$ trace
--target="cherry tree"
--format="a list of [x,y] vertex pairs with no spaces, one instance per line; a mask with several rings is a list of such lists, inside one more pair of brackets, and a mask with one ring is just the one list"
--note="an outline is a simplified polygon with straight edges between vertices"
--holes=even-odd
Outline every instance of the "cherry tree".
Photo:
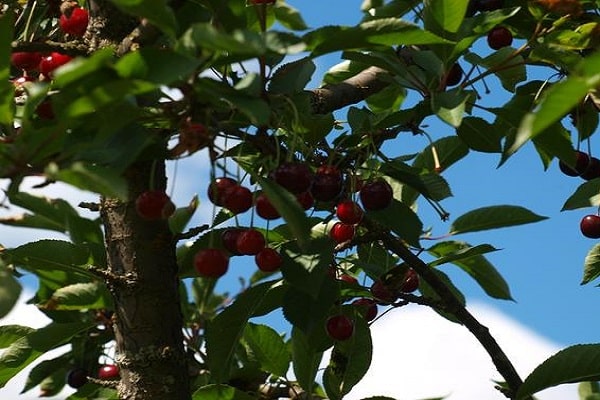
[[[557,161],[564,174],[583,180],[563,208],[572,209],[599,206],[600,161],[582,148],[597,129],[600,55],[595,52],[599,36],[598,2],[590,0],[430,0],[363,0],[362,19],[351,26],[332,25],[308,29],[299,11],[282,0],[30,0],[1,2],[0,38],[0,72],[0,176],[7,180],[5,206],[25,209],[23,214],[1,219],[1,224],[64,233],[64,239],[37,240],[0,251],[0,314],[5,315],[17,304],[23,276],[35,276],[38,284],[32,301],[51,321],[46,327],[0,326],[0,387],[29,365],[34,365],[24,390],[39,390],[44,397],[59,393],[67,384],[77,390],[69,399],[160,399],[343,398],[370,368],[372,344],[369,328],[380,315],[413,303],[432,308],[450,323],[462,324],[485,349],[504,381],[496,386],[508,399],[528,399],[539,390],[562,383],[595,381],[599,376],[600,345],[573,345],[552,357],[522,378],[490,332],[469,312],[463,293],[438,266],[452,264],[468,273],[492,299],[512,299],[508,283],[486,257],[496,247],[460,240],[461,234],[538,222],[546,218],[517,204],[480,207],[458,216],[449,216],[443,203],[453,192],[443,172],[475,151],[501,158],[501,165],[526,144],[532,144],[545,168]],[[206,157],[204,198],[214,210],[195,225],[199,197],[178,205],[167,194],[167,164],[194,157]],[[43,178],[42,188],[61,182],[98,195],[96,201],[72,205],[66,199],[33,196],[22,182],[32,176]],[[232,295],[220,292],[218,281],[234,273],[232,262],[255,266],[243,279],[243,289]],[[583,283],[593,282],[600,273],[600,247],[596,244],[585,259]],[[405,153],[394,143],[409,135],[427,138],[427,145],[415,153]],[[284,335],[257,318],[280,311],[291,328]],[[600,238],[600,216],[591,213],[580,222],[584,236]],[[450,224],[448,235],[435,239],[425,227],[434,222],[424,208]],[[481,92],[487,89],[486,79],[497,80],[506,101],[489,104]],[[317,58],[335,53],[341,59],[322,76],[315,76]],[[432,119],[447,125],[449,136],[431,137],[425,126]],[[40,363],[39,357],[68,343],[66,353]],[[597,384],[585,383],[581,396],[598,396]],[[526,74],[532,66],[544,71],[532,78]],[[329,357],[326,369],[317,378],[324,355]],[[96,214],[95,219],[82,215],[81,208]]]

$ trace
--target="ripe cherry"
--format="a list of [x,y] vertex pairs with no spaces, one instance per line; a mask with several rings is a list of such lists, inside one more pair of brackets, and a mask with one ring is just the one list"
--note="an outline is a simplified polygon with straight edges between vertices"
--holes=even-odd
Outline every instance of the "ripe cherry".
[[350,317],[341,314],[329,317],[326,322],[326,329],[327,333],[331,338],[335,340],[342,341],[349,339],[353,335],[354,329],[354,323]]
[[313,175],[309,168],[306,164],[298,162],[285,162],[276,168],[272,175],[274,180],[280,185],[289,191],[295,194],[307,191],[311,186]]
[[372,295],[378,300],[383,303],[388,304],[393,303],[397,299],[397,295],[386,285],[381,280],[377,280],[373,282],[370,288]]
[[341,222],[336,222],[332,227],[329,233],[331,238],[337,243],[342,243],[350,240],[354,237],[355,233],[355,226],[350,224],[346,224]]
[[593,215],[588,215],[583,218],[580,223],[580,229],[583,235],[589,238],[596,239],[600,238],[600,216],[591,214]]
[[326,202],[334,200],[341,192],[343,185],[343,180],[341,172],[335,167],[326,165],[318,168],[314,176],[313,182],[310,191],[315,200]]
[[38,67],[42,58],[41,53],[35,52],[13,52],[10,59],[12,65],[16,68],[28,71],[36,70]]
[[168,195],[163,190],[152,190],[141,193],[137,198],[135,202],[135,207],[137,212],[142,218],[150,220],[166,219],[173,214],[175,210],[175,206]]
[[389,206],[393,197],[393,190],[389,183],[382,179],[365,184],[362,188],[359,193],[360,198],[364,208],[367,210],[380,210]]
[[115,379],[119,377],[119,368],[117,365],[109,364],[104,364],[106,365],[101,365],[98,371],[98,378],[104,380],[110,380]]
[[587,153],[577,150],[575,153],[575,164],[573,168],[561,160],[559,163],[559,168],[563,174],[569,176],[573,176],[573,177],[582,175],[588,167],[590,163],[590,158]]
[[463,76],[463,70],[459,63],[454,63],[450,69],[448,71],[445,80],[446,86],[454,86],[459,84]]
[[79,7],[75,7],[70,10],[70,13],[66,14],[62,14],[59,19],[59,25],[62,31],[68,34],[75,36],[83,36],[86,31],[89,20],[89,16],[88,11],[84,8]]
[[87,383],[88,379],[86,370],[82,368],[74,368],[68,372],[66,380],[69,386],[76,389],[80,388]]
[[255,261],[259,269],[264,272],[272,272],[277,270],[281,267],[283,260],[281,255],[274,249],[267,247],[265,247],[258,252],[255,256]]
[[297,196],[296,197],[296,198],[300,205],[304,210],[308,210],[313,207],[314,203],[314,199],[310,191],[306,191],[295,195]]
[[413,292],[417,290],[419,286],[419,277],[417,273],[411,267],[406,273],[403,281],[400,288],[400,292],[409,293]]
[[231,178],[227,177],[220,177],[211,182],[207,190],[207,195],[210,201],[214,204],[218,206],[223,206],[226,190],[237,185],[238,185],[237,181]]
[[251,208],[253,203],[253,199],[252,192],[247,188],[240,185],[236,185],[232,187],[227,189],[224,194],[223,206],[235,214],[239,214],[245,212]]
[[65,65],[67,63],[72,60],[71,56],[63,54],[56,52],[52,52],[51,54],[42,58],[39,64],[38,68],[41,74],[47,78],[51,79],[54,71],[61,66]]
[[581,178],[582,178],[586,180],[591,180],[600,177],[600,161],[598,158],[594,157],[590,157],[588,166],[587,167],[583,173],[581,174]]
[[38,117],[42,119],[48,120],[52,120],[55,116],[53,108],[52,103],[49,98],[46,98],[36,107],[35,112]]
[[348,198],[338,203],[336,207],[336,214],[340,221],[347,224],[355,224],[359,223],[362,219],[363,215],[363,211],[358,204]]
[[234,255],[241,255],[237,248],[237,240],[241,234],[247,229],[243,228],[229,228],[222,232],[221,237],[223,245],[226,249]]
[[513,38],[512,34],[507,28],[500,26],[495,26],[492,30],[488,32],[487,39],[488,44],[491,49],[497,50],[504,47],[512,45]]
[[358,284],[358,280],[353,276],[347,273],[340,273],[339,277],[337,279],[341,281],[345,282],[351,285],[356,285]]
[[256,229],[250,228],[241,233],[238,238],[236,243],[237,249],[241,254],[248,255],[255,255],[261,251],[266,246],[266,242],[264,237],[262,233]]
[[377,304],[373,299],[365,298],[360,298],[353,301],[352,304],[357,307],[359,311],[364,317],[367,322],[369,322],[376,318],[378,313]]
[[267,220],[271,220],[279,218],[281,216],[277,210],[272,204],[268,198],[263,192],[256,197],[255,203],[256,213],[261,217]]
[[218,278],[222,276],[227,272],[229,264],[229,257],[223,250],[214,248],[208,248],[198,251],[194,257],[194,266],[196,270],[201,277],[212,278]]

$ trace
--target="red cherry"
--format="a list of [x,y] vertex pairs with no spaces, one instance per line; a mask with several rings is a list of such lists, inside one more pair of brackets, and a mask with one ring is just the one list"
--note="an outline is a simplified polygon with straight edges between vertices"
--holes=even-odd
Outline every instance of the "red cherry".
[[135,204],[136,211],[142,218],[150,220],[166,219],[173,214],[175,210],[175,206],[168,195],[163,190],[154,190],[141,193],[137,198]]
[[240,185],[236,185],[232,187],[227,189],[224,194],[223,206],[235,214],[239,214],[245,212],[251,208],[253,203],[253,199],[252,192],[247,188]]
[[342,243],[350,240],[354,237],[355,233],[355,226],[350,224],[346,224],[341,222],[336,222],[332,227],[329,233],[331,238],[337,243]]
[[487,39],[488,44],[491,49],[497,50],[504,47],[512,45],[513,38],[512,34],[507,28],[500,26],[495,26],[492,30],[488,32]]
[[369,322],[376,318],[378,313],[377,304],[373,299],[364,298],[360,298],[353,301],[352,304],[358,308],[360,313],[362,314],[367,322]]
[[296,198],[301,206],[304,210],[308,210],[313,207],[314,203],[314,199],[312,195],[312,194],[308,191],[307,191],[297,194],[296,193]]
[[215,179],[209,186],[207,190],[207,195],[210,201],[214,204],[218,206],[224,206],[224,199],[226,190],[239,184],[233,178],[225,177],[221,177]]
[[271,248],[265,247],[258,252],[255,256],[255,261],[259,269],[264,272],[271,272],[275,271],[281,267],[283,260],[280,254],[275,250]]
[[194,266],[196,270],[201,277],[212,278],[218,278],[222,276],[227,272],[229,263],[229,257],[223,250],[214,248],[207,248],[197,252],[194,258]]
[[307,191],[311,186],[313,175],[309,168],[306,164],[298,162],[287,162],[278,166],[273,173],[273,178],[278,184],[294,194],[296,194]]
[[280,214],[267,197],[263,192],[256,197],[255,205],[257,214],[264,219],[269,220],[280,218]]
[[105,364],[100,367],[98,371],[98,378],[104,380],[108,380],[115,379],[119,377],[119,367],[116,365],[109,364]]
[[55,116],[52,104],[52,102],[47,98],[41,102],[36,108],[35,111],[39,118],[46,120],[50,120],[54,119]]
[[348,198],[338,203],[336,207],[336,214],[340,221],[347,224],[355,224],[359,223],[362,219],[363,215],[363,211],[358,204]]
[[54,71],[61,66],[67,63],[72,60],[72,57],[67,55],[56,52],[52,52],[49,56],[42,57],[38,68],[41,73],[47,78],[51,79]]
[[389,206],[393,197],[393,190],[389,183],[382,179],[365,184],[361,189],[359,195],[364,208],[367,210],[380,210]]
[[222,242],[224,247],[234,255],[241,255],[237,248],[237,240],[241,234],[247,229],[244,228],[229,228],[224,231],[221,235]]
[[590,158],[587,153],[576,150],[575,153],[575,164],[573,168],[561,160],[559,163],[559,168],[563,174],[574,177],[579,176],[586,172],[590,163]]
[[341,273],[337,279],[341,281],[345,282],[351,285],[355,285],[358,284],[358,280],[354,277],[346,273]]
[[411,267],[406,273],[402,284],[400,288],[400,292],[409,293],[413,292],[417,290],[419,286],[419,277],[417,273]]
[[59,25],[62,31],[68,34],[75,36],[82,36],[85,34],[89,20],[89,15],[87,10],[80,7],[76,7],[71,10],[70,15],[62,14],[59,19]]
[[446,86],[454,86],[459,84],[463,76],[463,70],[459,63],[454,63],[447,73],[445,80]]
[[354,329],[354,322],[348,316],[344,315],[335,315],[328,318],[326,322],[326,329],[327,333],[331,338],[335,340],[342,341],[349,339],[353,335]]
[[326,202],[334,200],[341,192],[343,184],[343,180],[341,172],[336,167],[326,165],[318,168],[314,176],[312,185],[310,191],[315,200]]
[[583,218],[580,223],[580,229],[583,235],[589,238],[596,239],[600,238],[600,216],[591,214],[593,215],[588,215]]
[[238,238],[236,243],[237,249],[241,254],[248,255],[255,255],[261,251],[266,246],[266,242],[264,237],[262,233],[256,229],[250,228],[241,233]]
[[73,388],[77,389],[83,386],[87,383],[88,379],[87,375],[88,375],[86,370],[82,368],[74,368],[68,372],[66,380],[68,385]]
[[41,53],[37,52],[16,52],[11,54],[11,64],[16,68],[28,71],[36,70],[38,67],[42,58]]
[[591,180],[600,177],[600,161],[598,158],[594,157],[590,157],[588,166],[587,167],[583,173],[581,174],[581,178],[582,178],[586,180]]
[[376,299],[385,304],[393,303],[397,298],[397,297],[381,280],[377,280],[371,285],[370,290],[372,294]]

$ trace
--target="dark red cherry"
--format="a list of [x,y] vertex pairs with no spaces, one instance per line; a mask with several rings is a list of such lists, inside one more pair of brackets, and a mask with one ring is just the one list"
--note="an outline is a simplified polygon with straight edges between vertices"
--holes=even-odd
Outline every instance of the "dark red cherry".
[[353,301],[351,304],[358,308],[359,312],[363,315],[366,321],[369,322],[376,318],[378,311],[377,307],[377,303],[373,299],[365,298],[360,298]]
[[590,163],[590,158],[587,153],[577,150],[575,152],[575,165],[572,167],[567,164],[561,160],[559,162],[559,168],[564,175],[576,177],[582,175],[588,167]]
[[237,248],[237,240],[241,234],[247,229],[241,228],[233,227],[235,228],[229,228],[223,231],[221,235],[221,238],[223,245],[228,251],[234,255],[241,255]]
[[283,260],[282,256],[274,249],[267,247],[265,247],[258,252],[255,256],[255,261],[259,269],[264,272],[272,272],[278,270],[282,264]]
[[495,50],[512,45],[513,38],[512,34],[507,28],[500,26],[495,26],[489,33],[488,31],[487,40],[489,47]]
[[335,315],[328,318],[326,322],[326,329],[327,333],[331,338],[335,340],[342,341],[349,339],[353,335],[354,329],[354,323],[350,317],[343,315]]
[[581,174],[581,178],[585,179],[586,180],[591,180],[600,177],[600,161],[598,158],[594,157],[590,157],[590,160],[588,165],[584,172]]
[[264,219],[269,220],[277,219],[281,216],[277,210],[272,204],[268,198],[263,192],[256,197],[255,203],[256,213]]
[[337,243],[342,243],[350,240],[354,237],[355,233],[355,226],[352,224],[347,224],[340,222],[336,222],[331,228],[329,233],[331,238]]
[[225,194],[226,190],[237,185],[238,185],[237,181],[231,178],[227,177],[220,177],[211,182],[207,190],[207,194],[210,201],[214,204],[218,206],[223,206],[224,202]]
[[240,185],[236,185],[227,189],[226,189],[223,195],[223,206],[235,214],[239,214],[248,211],[252,207],[253,203],[253,196],[251,191],[247,188]]
[[263,234],[259,231],[255,229],[251,228],[246,230],[239,235],[236,243],[237,249],[241,254],[248,255],[255,255],[261,251],[266,246],[266,242]]
[[311,186],[313,175],[308,165],[300,162],[285,162],[277,167],[272,175],[274,180],[281,186],[293,193],[296,194],[307,191]]
[[350,199],[347,199],[340,202],[336,205],[336,214],[340,221],[347,224],[358,224],[362,219],[363,215],[363,211],[360,206]]
[[589,238],[596,239],[600,238],[600,216],[591,214],[593,215],[588,215],[583,218],[580,223],[580,229],[583,235]]
[[364,208],[367,210],[380,210],[389,206],[393,197],[393,190],[389,183],[382,179],[376,181],[367,183],[363,186],[359,193],[360,198]]
[[194,258],[194,266],[196,270],[201,277],[212,278],[218,278],[222,276],[227,272],[229,263],[229,257],[223,250],[214,248],[206,248],[208,249],[203,249],[197,252]]

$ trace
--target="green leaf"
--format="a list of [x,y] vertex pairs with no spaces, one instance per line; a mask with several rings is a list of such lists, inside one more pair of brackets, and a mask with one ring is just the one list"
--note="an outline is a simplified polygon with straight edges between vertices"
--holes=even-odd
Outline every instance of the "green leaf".
[[581,284],[583,285],[588,283],[594,280],[600,276],[600,244],[596,244],[590,249],[585,258],[584,265],[584,271],[582,280]]
[[[11,40],[1,40],[0,45],[0,124],[4,124],[8,125],[13,123],[14,119],[14,87],[10,80],[10,67],[9,63],[11,51]],[[0,37],[9,39],[13,37],[14,19],[14,14],[10,12],[5,12],[0,17]]]
[[173,38],[177,35],[177,22],[172,9],[168,5],[168,0],[113,0],[112,2],[123,11],[137,17],[141,17],[145,18],[151,23],[156,26],[169,36]]
[[292,328],[291,339],[292,357],[293,361],[292,366],[295,377],[299,384],[307,393],[311,393],[315,383],[315,379],[323,356],[323,351],[316,349],[310,345],[307,336],[299,329],[295,327]]
[[400,161],[392,161],[386,163],[381,166],[381,172],[388,176],[413,188],[427,198],[437,201],[442,200],[453,195],[446,180],[437,173],[429,172],[424,172],[420,169],[411,167]]
[[262,370],[279,377],[285,377],[289,369],[291,359],[291,355],[288,347],[285,343],[282,336],[269,326],[249,323],[244,332],[244,340],[251,349],[253,356],[260,365]]
[[116,63],[115,68],[121,77],[133,80],[137,79],[150,82],[161,85],[168,85],[174,82],[185,80],[200,64],[200,60],[187,57],[169,50],[150,47],[144,47],[137,51],[128,53]]
[[0,319],[6,316],[13,308],[17,302],[22,290],[22,286],[19,282],[7,268],[0,266]]
[[206,348],[208,361],[213,379],[217,382],[226,382],[229,378],[230,370],[233,366],[236,349],[239,344],[248,321],[260,306],[269,290],[273,285],[273,281],[268,281],[247,289],[238,296],[236,300],[213,319],[208,325],[206,329]]
[[596,52],[583,60],[578,66],[576,73],[570,74],[568,78],[554,85],[546,91],[537,111],[527,114],[520,124],[515,140],[507,152],[510,155],[517,151],[524,143],[538,135],[545,129],[561,119],[587,95],[588,91],[596,87],[600,81],[600,52]]
[[431,14],[437,22],[445,31],[454,33],[457,32],[464,18],[469,2],[468,0],[430,0],[425,2]]
[[46,169],[45,174],[50,179],[64,182],[80,189],[100,194],[107,197],[118,198],[122,200],[127,199],[127,187],[124,179],[121,174],[107,167],[76,162],[67,168],[61,169],[55,164],[50,164]]
[[390,205],[384,209],[377,211],[368,211],[367,215],[390,229],[409,244],[420,248],[419,240],[423,230],[423,225],[417,214],[403,202],[393,199]]
[[312,57],[342,50],[363,49],[372,45],[377,44],[389,46],[406,45],[433,44],[451,43],[451,42],[424,30],[417,26],[397,18],[381,18],[361,23],[356,27],[340,26],[328,26],[316,29],[310,32],[303,37],[308,46],[308,50],[312,52]]
[[286,222],[301,249],[306,249],[309,241],[312,225],[294,196],[286,190],[272,181],[264,178],[258,175],[253,176],[257,181],[268,198],[273,205]]
[[288,4],[284,2],[277,2],[273,5],[273,9],[276,18],[278,22],[285,27],[292,30],[305,30],[309,28],[304,21],[299,11]]
[[190,221],[195,213],[199,204],[199,200],[197,195],[195,195],[187,206],[178,208],[175,211],[169,218],[169,226],[172,233],[178,234],[182,233],[187,226]]
[[[438,277],[453,294],[462,306],[466,305],[466,301],[465,297],[459,289],[455,286],[447,275],[438,269],[432,269],[432,272],[438,276]],[[429,286],[425,280],[421,279],[419,285],[419,290],[423,296],[430,298],[437,301],[440,299],[439,295]],[[433,308],[438,314],[452,322],[463,324],[453,314],[444,311],[438,308]]]
[[88,283],[76,283],[60,288],[53,293],[50,299],[47,303],[46,308],[50,309],[65,310],[103,309],[105,308],[112,309],[112,300],[107,288],[103,283],[97,282],[92,282]]
[[87,248],[66,241],[46,239],[25,244],[12,249],[7,249],[1,254],[6,263],[12,263],[34,273],[38,270],[55,270],[73,272],[92,276],[82,266],[88,262],[89,254]]
[[541,364],[537,366],[525,380],[517,392],[516,400],[526,399],[533,394],[545,389],[562,384],[580,382],[600,379],[600,344],[581,344],[568,347],[560,351],[546,360]]
[[456,219],[451,225],[449,234],[453,235],[461,233],[473,232],[531,223],[541,221],[548,218],[536,214],[521,206],[504,205],[484,207],[467,212]]
[[362,318],[354,317],[354,334],[347,340],[337,342],[331,353],[330,362],[323,375],[323,383],[329,398],[333,400],[342,399],[364,376],[368,370],[371,363],[372,355],[372,343],[370,330],[365,320]]
[[430,144],[419,153],[412,163],[413,167],[426,169],[432,172],[437,172],[435,163],[434,150],[438,158],[439,165],[444,171],[457,162],[468,155],[469,150],[461,138],[454,136],[447,136],[439,139]]
[[303,58],[283,65],[274,72],[269,83],[269,91],[274,93],[283,94],[293,94],[303,91],[306,86],[310,81],[312,76],[316,69],[314,62],[308,58]]
[[255,397],[248,394],[236,388],[227,385],[219,384],[213,384],[211,385],[203,386],[194,392],[192,396],[192,400],[255,400]]
[[580,185],[572,195],[567,199],[562,208],[562,211],[590,207],[596,207],[600,206],[600,179],[593,179]]
[[0,327],[0,349],[4,349],[19,339],[24,337],[31,332],[35,331],[35,329],[30,327],[17,325],[4,325]]
[[472,92],[467,92],[460,88],[456,88],[448,91],[432,93],[431,100],[431,106],[433,111],[441,120],[454,127],[460,126],[465,112],[467,102],[472,96]]
[[[56,370],[66,369],[72,361],[72,355],[68,353],[49,360],[44,360],[32,368],[28,376],[24,387],[21,393],[25,393],[41,383],[45,379],[53,374]],[[64,385],[64,374],[63,377],[62,375]]]
[[73,323],[52,323],[44,327],[34,331],[14,342],[4,351],[0,357],[0,387],[4,387],[8,381],[29,364],[45,353],[70,341],[72,337],[94,326],[97,322],[92,321],[83,323],[79,322]]
[[502,140],[504,136],[499,129],[495,129],[490,123],[479,117],[465,117],[457,130],[458,137],[471,149],[482,152],[494,153],[498,153],[502,152]]
[[509,286],[505,280],[491,263],[481,255],[498,250],[492,246],[485,244],[484,245],[472,246],[464,242],[454,241],[445,241],[437,244],[426,250],[431,254],[439,258],[429,263],[431,267],[450,262],[461,268],[475,280],[489,296],[500,299],[508,300],[512,300]]

